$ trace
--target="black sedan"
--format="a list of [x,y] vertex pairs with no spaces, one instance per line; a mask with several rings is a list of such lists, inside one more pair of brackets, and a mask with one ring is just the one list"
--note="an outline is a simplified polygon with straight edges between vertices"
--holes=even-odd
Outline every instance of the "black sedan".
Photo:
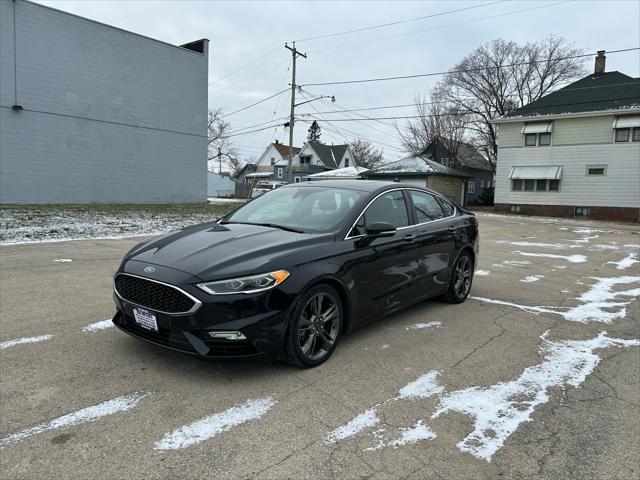
[[269,355],[302,367],[313,367],[325,361],[333,352],[342,334],[366,323],[431,297],[442,296],[451,303],[462,303],[470,292],[479,245],[477,217],[435,192],[415,186],[384,182],[339,180],[333,181],[295,183],[266,193],[216,221],[197,225],[140,243],[125,256],[114,278],[115,325],[133,336],[175,350],[209,358]]

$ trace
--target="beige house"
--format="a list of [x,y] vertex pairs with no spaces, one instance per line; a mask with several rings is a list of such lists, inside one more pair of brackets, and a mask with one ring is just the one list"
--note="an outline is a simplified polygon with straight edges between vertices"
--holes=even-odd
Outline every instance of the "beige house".
[[604,72],[604,52],[599,52],[595,73],[588,76],[494,121],[498,126],[498,151],[495,194],[496,210],[513,213],[637,221],[640,217],[640,78],[633,78],[618,72]]

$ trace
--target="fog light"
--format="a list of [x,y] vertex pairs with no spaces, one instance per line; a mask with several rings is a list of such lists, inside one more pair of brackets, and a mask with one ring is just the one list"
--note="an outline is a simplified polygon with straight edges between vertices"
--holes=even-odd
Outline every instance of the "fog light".
[[245,335],[238,331],[214,331],[208,333],[212,338],[230,340],[245,340],[247,339]]

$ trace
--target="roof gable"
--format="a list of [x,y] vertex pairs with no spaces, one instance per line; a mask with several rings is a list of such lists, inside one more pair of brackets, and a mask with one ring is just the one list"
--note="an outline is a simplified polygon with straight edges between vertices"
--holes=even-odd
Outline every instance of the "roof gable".
[[[289,152],[289,146],[287,145],[282,144],[278,142],[279,143],[274,143],[272,144],[274,147],[282,157],[287,158],[288,158]],[[301,148],[297,147],[293,147],[293,153],[294,155],[300,152]]]
[[640,78],[634,78],[616,71],[597,74],[591,74],[563,88],[548,94],[538,100],[508,113],[503,118],[508,119],[526,117],[577,113],[636,108],[640,108]]
[[326,167],[331,169],[338,168],[338,165],[348,148],[349,144],[337,145],[328,145],[318,142],[309,142],[307,145],[313,150],[325,166]]

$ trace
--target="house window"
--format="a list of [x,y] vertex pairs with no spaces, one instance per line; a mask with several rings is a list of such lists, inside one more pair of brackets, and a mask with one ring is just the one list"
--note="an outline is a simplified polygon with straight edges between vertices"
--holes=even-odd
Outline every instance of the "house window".
[[590,166],[586,166],[586,175],[589,176],[605,176],[606,174],[606,165],[594,165]]
[[509,212],[512,213],[519,213],[521,212],[521,208],[520,205],[514,204],[510,204],[509,207]]
[[632,141],[635,142],[640,142],[640,127],[634,127],[633,130],[632,137]]
[[559,191],[560,180],[550,179],[512,179],[511,188],[512,191],[542,192],[551,191]]
[[277,177],[278,179],[282,179],[283,177],[283,173],[284,169],[282,168],[278,168],[277,171]]
[[589,208],[587,207],[575,207],[574,210],[574,215],[577,216],[588,216],[589,214]]
[[297,176],[294,178],[294,182],[296,183],[300,183],[301,179],[302,178]]
[[475,182],[469,181],[467,184],[467,193],[472,194],[476,193],[475,192]]
[[549,146],[551,143],[551,133],[525,133],[525,147],[540,146]]
[[275,165],[275,157],[271,157],[270,161],[272,166]]
[[549,146],[551,142],[551,134],[549,133],[540,133],[538,139],[539,143],[539,146]]
[[348,167],[349,167],[349,158],[345,158],[345,168]]
[[615,130],[615,142],[621,143],[622,142],[628,142],[630,137],[630,129],[628,128],[618,128],[616,129]]
[[485,185],[484,184],[484,179],[481,179],[480,184],[481,189],[483,189]]
[[529,134],[525,134],[525,146],[536,146],[537,138],[537,134],[533,133]]

